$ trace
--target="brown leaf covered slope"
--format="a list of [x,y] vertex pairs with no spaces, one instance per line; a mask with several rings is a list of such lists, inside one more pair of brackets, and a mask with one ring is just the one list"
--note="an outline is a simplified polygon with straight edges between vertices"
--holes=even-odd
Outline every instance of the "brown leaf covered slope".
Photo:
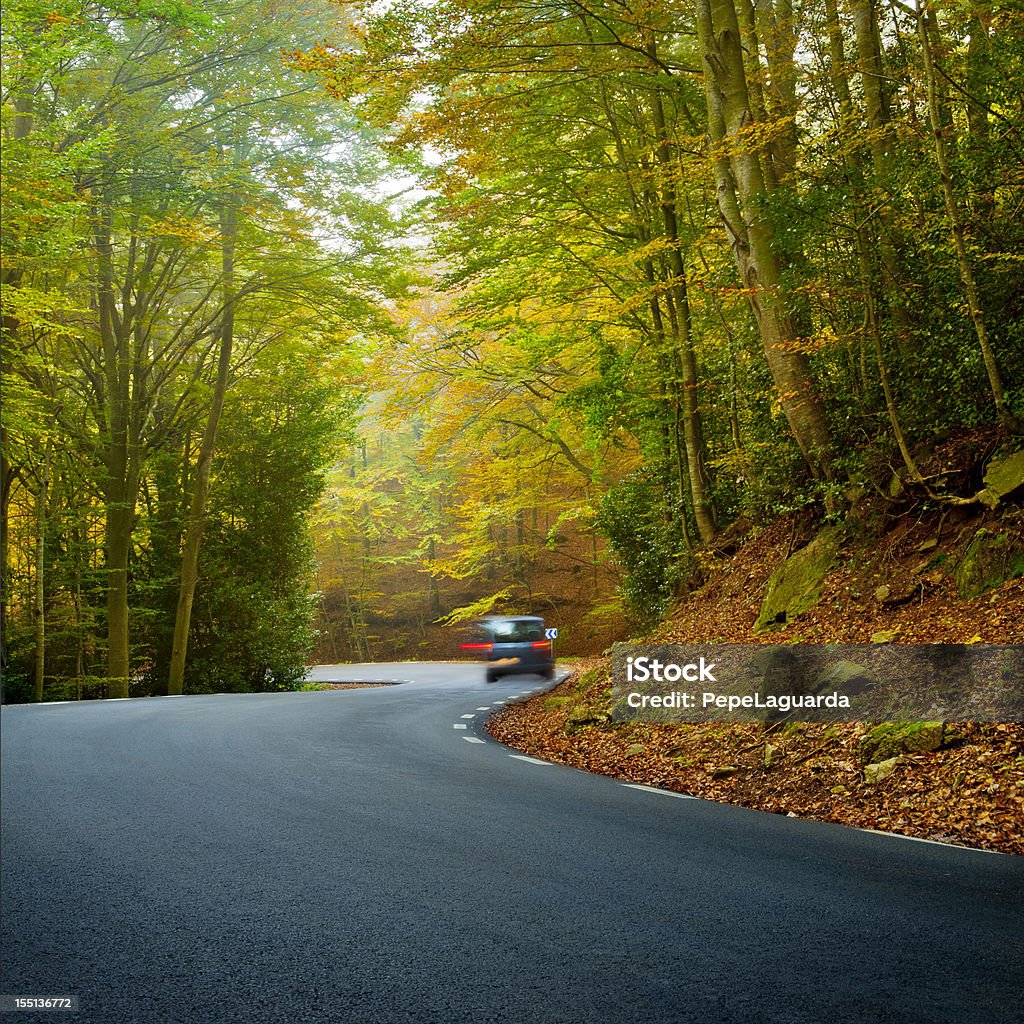
[[[790,725],[768,731],[760,724],[679,725],[617,724],[602,721],[610,706],[610,672],[607,659],[588,659],[555,691],[502,711],[487,727],[499,741],[534,755],[619,778],[755,808],[1009,852],[1024,853],[1024,726],[1016,724],[957,724],[952,744],[941,750],[903,755],[890,776],[874,786],[866,783],[857,745],[871,724]],[[952,565],[960,548],[981,523],[976,513],[944,518],[939,512],[911,520],[903,516],[889,532],[843,548],[839,563],[826,579],[818,604],[783,632],[753,633],[767,577],[788,553],[814,533],[809,518],[781,520],[747,542],[735,556],[718,564],[703,587],[680,603],[651,639],[676,642],[869,642],[878,631],[894,632],[900,642],[1024,642],[1024,578],[1011,581],[967,602],[959,599],[952,579],[940,572],[918,582],[911,600],[887,607],[875,598],[876,587],[912,574],[917,551],[937,535],[942,539],[938,557]],[[1020,516],[1010,516],[999,528],[1019,529]]]

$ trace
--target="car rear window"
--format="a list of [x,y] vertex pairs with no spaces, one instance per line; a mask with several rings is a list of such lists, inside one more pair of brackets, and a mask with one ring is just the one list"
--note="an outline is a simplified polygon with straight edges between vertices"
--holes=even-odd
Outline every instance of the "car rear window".
[[495,643],[515,643],[531,641],[544,638],[541,624],[534,622],[508,621],[492,623],[490,627]]

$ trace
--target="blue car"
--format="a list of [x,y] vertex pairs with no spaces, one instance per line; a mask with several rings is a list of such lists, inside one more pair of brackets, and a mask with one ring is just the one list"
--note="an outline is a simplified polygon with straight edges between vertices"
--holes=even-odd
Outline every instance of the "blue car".
[[492,682],[504,675],[524,673],[535,673],[548,680],[554,676],[555,664],[552,642],[546,638],[544,620],[536,616],[490,616],[479,620],[471,640],[462,644],[462,649],[476,651],[485,661],[487,682]]

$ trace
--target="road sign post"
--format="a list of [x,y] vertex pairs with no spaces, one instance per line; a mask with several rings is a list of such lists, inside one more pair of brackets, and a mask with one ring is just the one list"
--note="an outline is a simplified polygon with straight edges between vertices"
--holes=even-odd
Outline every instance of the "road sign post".
[[555,646],[554,642],[558,636],[558,629],[554,627],[545,628],[545,638],[551,642],[551,652],[552,664],[554,664],[555,658]]

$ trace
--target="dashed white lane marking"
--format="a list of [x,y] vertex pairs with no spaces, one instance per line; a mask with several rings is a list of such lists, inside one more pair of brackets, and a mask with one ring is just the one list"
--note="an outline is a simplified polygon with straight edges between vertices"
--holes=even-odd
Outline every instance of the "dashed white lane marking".
[[491,705],[487,705],[489,706],[478,707],[475,711],[485,711],[490,710]]
[[507,703],[507,701],[503,700],[499,701],[496,701],[493,706],[497,707],[503,705]]
[[466,736],[462,738],[467,742],[478,744],[482,744],[486,742],[482,739],[475,737]]
[[621,783],[624,787],[651,793],[682,799],[686,799],[690,800],[698,798],[689,794],[685,794],[658,788],[637,784]]
[[533,764],[545,766],[549,766],[553,763],[523,755],[510,754],[509,756],[512,758],[527,762]]
[[457,723],[453,725],[453,729],[460,730],[467,730],[467,725],[463,723]]
[[906,835],[880,830],[862,828],[858,831],[912,841],[973,852],[1008,856],[1001,851],[976,848],[919,837]]
[[475,714],[464,714],[460,717],[463,719],[473,719],[476,717]]

